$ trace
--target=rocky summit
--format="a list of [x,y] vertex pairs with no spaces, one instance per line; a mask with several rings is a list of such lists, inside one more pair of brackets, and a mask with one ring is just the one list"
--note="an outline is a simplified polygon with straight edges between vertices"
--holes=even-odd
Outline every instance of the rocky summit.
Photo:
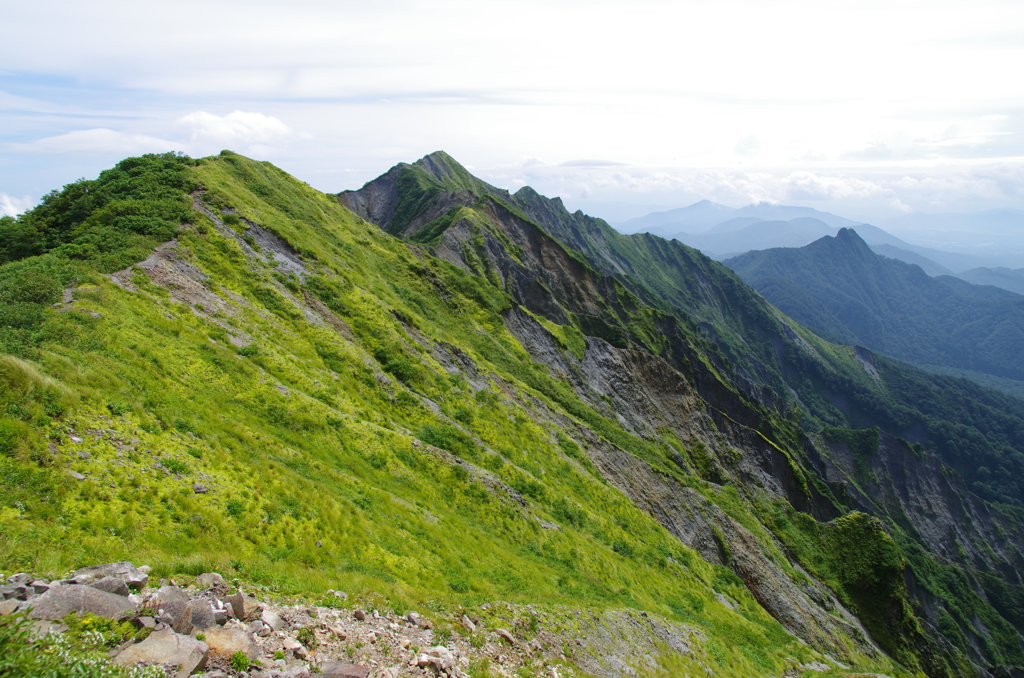
[[922,372],[870,348],[831,342],[783,314],[728,269],[685,245],[647,234],[627,236],[526,187],[512,194],[482,182],[443,152],[398,165],[358,190],[322,194],[270,164],[227,152],[199,160],[173,154],[128,158],[98,177],[68,185],[23,215],[0,222],[0,565],[8,575],[0,589],[0,676],[282,675],[503,677],[766,676],[998,677],[1018,674],[1024,662],[1024,402],[969,381]]

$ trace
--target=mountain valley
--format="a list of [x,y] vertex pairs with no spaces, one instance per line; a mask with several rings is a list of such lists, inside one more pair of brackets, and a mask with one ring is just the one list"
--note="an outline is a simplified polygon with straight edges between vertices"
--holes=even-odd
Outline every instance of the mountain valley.
[[[1024,402],[961,378],[924,372],[901,362],[896,340],[874,350],[847,315],[830,313],[804,282],[790,306],[761,289],[770,267],[731,270],[683,243],[647,233],[628,235],[524,187],[513,194],[482,182],[442,151],[393,168],[358,190],[322,194],[273,166],[226,151],[200,160],[170,154],[128,159],[94,179],[67,186],[18,219],[0,218],[0,485],[0,568],[54,578],[96,561],[151,561],[154,580],[187,579],[212,571],[315,606],[341,588],[393,618],[416,606],[453,619],[490,605],[514,605],[522,636],[573,640],[573,615],[618,643],[614,661],[592,661],[572,652],[549,652],[557,670],[581,676],[782,675],[1004,676],[1024,665]],[[989,353],[949,364],[1018,379],[1013,295],[891,262],[1003,322],[988,337]],[[602,620],[644,617],[643,628],[677,628],[685,642],[652,642],[631,653],[628,627]],[[474,637],[452,623],[429,638],[469,647]],[[497,663],[470,667],[472,678],[509,674]],[[832,240],[874,254],[851,230]],[[425,675],[395,659],[392,675]],[[588,639],[587,656],[611,652]]]

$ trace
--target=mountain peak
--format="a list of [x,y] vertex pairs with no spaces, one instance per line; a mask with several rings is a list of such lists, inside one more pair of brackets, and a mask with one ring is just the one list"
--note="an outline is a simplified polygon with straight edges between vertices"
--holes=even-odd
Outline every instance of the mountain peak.
[[443,182],[445,179],[457,179],[469,175],[469,172],[457,161],[443,150],[438,150],[422,157],[413,163],[413,165],[424,169],[437,179]]

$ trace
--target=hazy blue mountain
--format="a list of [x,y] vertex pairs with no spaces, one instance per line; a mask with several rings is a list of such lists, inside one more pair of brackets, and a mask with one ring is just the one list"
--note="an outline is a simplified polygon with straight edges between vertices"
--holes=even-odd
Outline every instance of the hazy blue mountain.
[[836,237],[826,237],[799,249],[775,249],[747,253],[723,262],[783,312],[826,336],[848,343],[856,343],[912,363],[953,367],[1014,379],[1024,379],[1024,297],[996,287],[973,285],[952,276],[929,277],[920,267],[875,254],[853,229],[841,229]]
[[[949,275],[953,275],[953,271],[920,254],[887,244],[881,244],[877,245],[871,245],[871,249],[877,253],[890,258],[919,266],[930,276]],[[992,284],[990,283],[977,283],[980,284]]]
[[[960,252],[964,254],[987,258],[995,262],[983,265],[992,267],[1005,266],[1016,268],[1024,264],[1024,211],[1013,209],[996,209],[974,213],[912,214],[880,222],[884,228],[917,245],[936,249]],[[965,271],[945,263],[939,262],[957,271]]]
[[708,233],[726,233],[740,230],[755,223],[767,221],[758,217],[753,217],[748,216],[744,217],[736,217],[723,222],[712,227]]
[[1013,269],[1002,267],[990,268],[980,267],[957,274],[960,279],[979,285],[991,285],[1020,294],[1024,294],[1024,268],[1018,269]]
[[667,227],[671,231],[689,231],[698,232],[706,230],[717,224],[729,219],[737,210],[733,208],[706,200],[702,200],[694,204],[686,207],[660,212],[655,212],[642,217],[635,218],[617,225],[617,229],[622,233],[638,233],[649,232],[658,234]]
[[736,211],[735,217],[756,217],[766,220],[781,221],[788,221],[801,218],[813,218],[835,227],[855,226],[858,222],[826,212],[807,207],[779,205],[763,202],[746,206]]

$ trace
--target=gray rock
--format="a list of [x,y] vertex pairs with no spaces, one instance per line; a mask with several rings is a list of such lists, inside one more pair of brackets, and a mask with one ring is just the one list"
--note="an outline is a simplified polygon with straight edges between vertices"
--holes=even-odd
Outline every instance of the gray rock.
[[35,592],[34,588],[26,584],[11,584],[0,587],[0,599],[6,600],[10,599],[14,599],[23,601],[35,596]]
[[271,610],[264,610],[261,614],[260,619],[264,624],[270,627],[272,631],[277,632],[283,630],[286,624],[281,618],[281,617]]
[[86,476],[82,474],[69,469],[68,468],[67,472],[70,476],[76,480],[83,481],[86,479]]
[[124,581],[116,577],[107,576],[97,581],[93,582],[88,585],[99,590],[105,591],[113,594],[127,597],[130,593],[128,586]]
[[12,614],[17,610],[22,601],[15,599],[10,599],[6,600],[0,601],[0,616],[4,616]]
[[470,632],[476,632],[476,626],[468,616],[464,614],[461,618],[461,623],[466,630]]
[[339,661],[328,661],[320,665],[321,674],[321,678],[367,678],[370,668],[366,666]]
[[148,580],[148,576],[136,568],[129,562],[122,561],[83,568],[73,573],[71,578],[80,584],[88,584],[106,577],[115,577],[124,581],[128,587],[137,590],[144,588]]
[[456,660],[453,654],[444,646],[436,646],[426,649],[425,654],[433,660],[433,664],[440,672],[447,673],[456,665]]
[[127,666],[143,662],[154,664],[171,664],[178,668],[177,678],[185,678],[194,672],[204,668],[209,654],[209,647],[203,642],[187,636],[177,634],[170,630],[153,631],[143,642],[127,648],[117,655],[113,662],[120,665]]
[[137,628],[155,628],[156,624],[156,620],[151,616],[141,616],[133,620],[133,625]]
[[46,619],[57,620],[72,612],[88,612],[96,615],[118,620],[126,619],[137,612],[137,606],[126,597],[117,595],[88,586],[80,585],[65,585],[51,588],[31,601],[31,610],[28,616],[35,619]]
[[242,628],[236,627],[230,628],[214,627],[204,631],[205,640],[211,654],[229,658],[237,652],[242,652],[251,660],[258,656],[258,648],[251,634]]
[[507,630],[502,628],[495,629],[495,633],[503,639],[507,641],[511,645],[515,645],[516,641],[515,637]]
[[208,488],[200,484],[194,484],[193,489],[195,494],[205,494],[209,492]]
[[363,621],[366,619],[366,615],[364,611],[358,609],[353,612],[354,618],[359,621]]
[[181,588],[173,585],[166,585],[160,587],[150,599],[150,605],[159,608],[170,602],[175,602],[188,603],[190,599],[189,595]]
[[20,585],[29,583],[32,579],[32,577],[26,573],[18,573],[13,575],[8,578],[8,584],[13,585]]
[[217,627],[216,619],[211,604],[206,600],[198,598],[192,600],[186,605],[182,615],[176,619],[174,630],[181,634],[189,634],[199,631],[204,631],[213,627]]
[[204,573],[195,579],[194,584],[197,588],[208,589],[217,586],[221,586],[225,584],[223,577],[217,573]]
[[239,591],[235,594],[227,598],[225,602],[231,605],[234,614],[237,619],[244,621],[251,621],[259,617],[260,611],[260,606],[257,600],[252,596]]
[[42,594],[52,586],[47,580],[43,579],[34,579],[29,585],[34,589],[36,594]]

